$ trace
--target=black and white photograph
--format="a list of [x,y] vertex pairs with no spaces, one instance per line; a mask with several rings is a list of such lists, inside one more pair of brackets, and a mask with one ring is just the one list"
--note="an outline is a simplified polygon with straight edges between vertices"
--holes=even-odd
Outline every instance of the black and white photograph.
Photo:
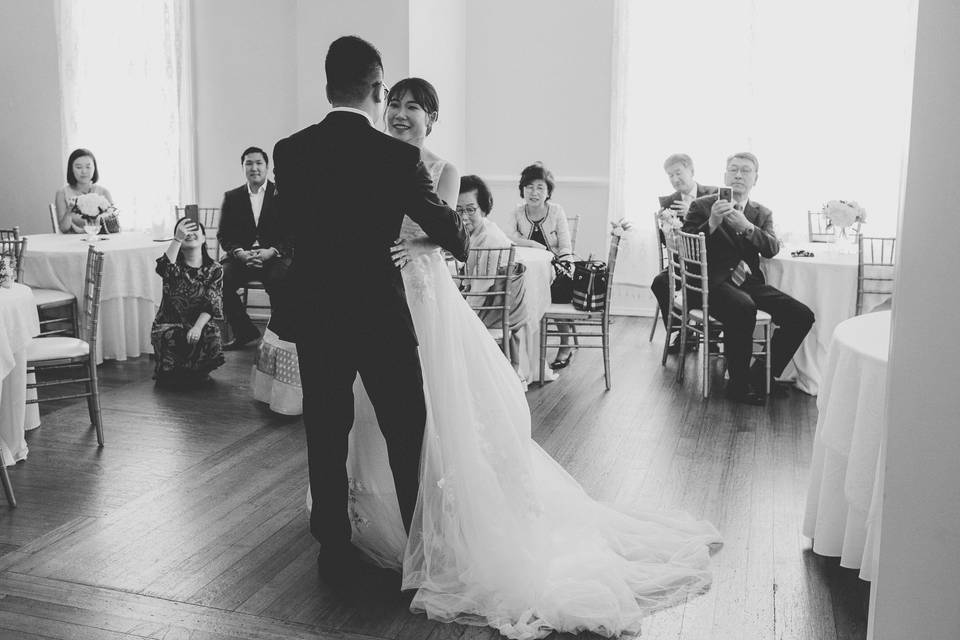
[[960,640],[960,342],[954,337],[960,311],[950,208],[960,197],[955,152],[960,146],[960,4],[955,0],[676,0],[3,0],[0,4],[0,170],[5,177],[0,219],[0,636],[4,640],[591,640]]

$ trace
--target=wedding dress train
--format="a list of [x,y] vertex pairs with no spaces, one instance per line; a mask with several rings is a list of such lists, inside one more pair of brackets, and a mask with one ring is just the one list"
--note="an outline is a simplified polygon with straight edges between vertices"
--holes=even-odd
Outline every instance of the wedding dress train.
[[[710,584],[709,545],[721,542],[715,527],[679,512],[623,510],[592,500],[574,479],[532,439],[529,408],[518,377],[482,323],[459,292],[438,249],[414,259],[402,270],[407,296],[419,342],[428,417],[421,459],[421,489],[409,538],[404,533],[388,463],[386,447],[371,406],[358,380],[356,387],[356,419],[350,437],[348,466],[353,543],[381,566],[403,568],[403,589],[417,589],[410,608],[436,620],[491,626],[509,638],[540,638],[555,630],[572,632],[587,630],[606,635],[638,632],[643,616],[703,591]],[[404,236],[417,233],[406,223]]]

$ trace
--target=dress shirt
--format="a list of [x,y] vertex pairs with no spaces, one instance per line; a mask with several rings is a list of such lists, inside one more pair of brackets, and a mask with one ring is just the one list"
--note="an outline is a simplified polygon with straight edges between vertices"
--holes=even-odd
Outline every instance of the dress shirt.
[[255,191],[251,189],[249,182],[248,181],[247,188],[254,217],[255,225],[258,225],[263,203],[265,191],[267,184],[266,179],[261,186]]
[[331,108],[331,112],[341,111],[354,113],[362,115],[368,122],[371,126],[375,126],[369,114],[363,110],[352,107],[344,106],[339,106]]

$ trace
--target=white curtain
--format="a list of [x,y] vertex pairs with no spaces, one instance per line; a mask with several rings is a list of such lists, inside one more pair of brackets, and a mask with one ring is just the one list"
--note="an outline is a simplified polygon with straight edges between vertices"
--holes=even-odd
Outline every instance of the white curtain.
[[877,2],[870,0],[808,0],[800,4],[759,0],[679,0],[656,3],[619,1],[617,9],[612,157],[611,220],[626,216],[638,220],[644,240],[632,262],[638,266],[622,276],[629,282],[648,285],[656,271],[656,241],[650,216],[657,207],[656,196],[672,192],[661,164],[669,154],[683,152],[694,158],[695,178],[703,184],[721,185],[726,156],[742,150],[757,154],[761,166],[751,198],[771,208],[779,235],[786,241],[806,241],[808,210],[817,210],[830,199],[855,200],[867,209],[867,235],[895,235],[901,174],[907,144],[917,1]]
[[72,148],[87,147],[96,155],[101,184],[112,192],[124,229],[149,229],[170,223],[173,204],[195,201],[194,136],[189,11],[187,0],[58,0],[57,8],[64,147],[64,162]]

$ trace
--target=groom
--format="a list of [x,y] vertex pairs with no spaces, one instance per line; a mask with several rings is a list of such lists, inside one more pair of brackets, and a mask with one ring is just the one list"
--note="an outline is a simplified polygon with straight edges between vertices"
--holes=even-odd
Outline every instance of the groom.
[[312,505],[311,532],[321,545],[318,561],[322,577],[334,587],[352,586],[364,567],[359,552],[350,544],[351,526],[348,514],[348,480],[345,466],[354,414],[353,384],[358,371],[374,408],[386,443],[404,526],[409,532],[418,493],[419,462],[426,414],[416,337],[400,271],[392,264],[390,248],[398,237],[404,213],[420,225],[432,241],[465,261],[469,240],[458,215],[438,198],[416,147],[390,137],[373,127],[381,119],[387,87],[383,83],[383,65],[377,48],[356,36],[344,36],[332,42],[325,60],[327,97],[333,108],[323,121],[279,141],[274,148],[274,174],[281,216],[294,236],[295,329],[303,393],[303,418],[306,431]]

